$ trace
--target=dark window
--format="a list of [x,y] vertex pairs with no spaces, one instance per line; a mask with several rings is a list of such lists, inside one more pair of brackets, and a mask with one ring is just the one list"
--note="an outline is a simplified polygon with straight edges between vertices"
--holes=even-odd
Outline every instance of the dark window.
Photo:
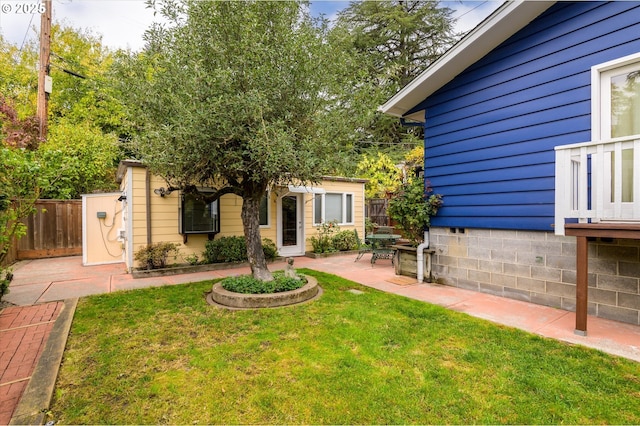
[[218,233],[220,229],[220,222],[219,205],[218,201],[207,203],[198,199],[192,194],[182,194],[180,234],[207,234]]
[[269,193],[267,192],[261,201],[260,208],[259,212],[260,226],[268,226],[269,224]]

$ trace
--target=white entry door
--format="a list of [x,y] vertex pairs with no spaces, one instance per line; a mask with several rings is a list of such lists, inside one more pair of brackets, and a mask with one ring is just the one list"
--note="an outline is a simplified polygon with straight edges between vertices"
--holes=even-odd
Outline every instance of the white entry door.
[[303,255],[305,246],[304,242],[303,221],[302,209],[303,204],[302,194],[291,193],[279,198],[277,220],[278,220],[277,231],[278,235],[277,240],[278,251],[280,256],[296,256]]

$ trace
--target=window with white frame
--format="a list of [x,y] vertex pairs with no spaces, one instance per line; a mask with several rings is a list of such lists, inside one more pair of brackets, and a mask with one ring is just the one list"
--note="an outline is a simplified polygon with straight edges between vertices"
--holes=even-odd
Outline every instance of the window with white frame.
[[352,193],[326,193],[324,194],[316,194],[314,198],[314,224],[326,223],[335,221],[339,224],[353,224],[353,203],[354,198]]
[[[609,171],[610,179],[609,185],[610,201],[614,202],[614,189],[616,185],[616,176],[619,177],[621,188],[621,202],[633,202],[634,184],[634,158],[639,155],[633,151],[633,135],[640,135],[640,53],[639,53],[592,67],[592,139],[597,140],[604,140],[617,139],[621,140],[622,148],[617,151],[606,151],[605,156],[605,162]],[[616,163],[621,170],[617,170]]]
[[600,139],[608,139],[636,135],[640,135],[640,54],[625,58],[618,66],[615,61],[595,67],[600,88],[600,114],[596,114],[596,119],[600,118],[599,135]]

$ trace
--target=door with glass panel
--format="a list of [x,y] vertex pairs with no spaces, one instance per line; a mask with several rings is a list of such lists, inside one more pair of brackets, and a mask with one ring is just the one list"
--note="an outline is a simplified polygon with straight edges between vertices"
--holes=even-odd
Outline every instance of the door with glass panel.
[[277,242],[280,256],[295,256],[304,254],[304,244],[302,214],[302,198],[301,194],[289,194],[279,198],[278,209],[278,240]]
[[612,141],[604,147],[604,168],[605,213],[608,218],[624,220],[637,218],[634,208],[634,203],[640,203],[640,62],[608,70],[601,73],[601,112],[600,140]]

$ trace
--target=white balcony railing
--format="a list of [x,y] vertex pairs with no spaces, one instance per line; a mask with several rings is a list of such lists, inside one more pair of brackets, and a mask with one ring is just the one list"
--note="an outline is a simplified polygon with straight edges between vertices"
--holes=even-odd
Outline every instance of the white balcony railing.
[[578,219],[579,223],[615,222],[640,222],[640,134],[634,136],[575,144],[556,147],[555,180],[555,234],[564,235],[565,219]]

